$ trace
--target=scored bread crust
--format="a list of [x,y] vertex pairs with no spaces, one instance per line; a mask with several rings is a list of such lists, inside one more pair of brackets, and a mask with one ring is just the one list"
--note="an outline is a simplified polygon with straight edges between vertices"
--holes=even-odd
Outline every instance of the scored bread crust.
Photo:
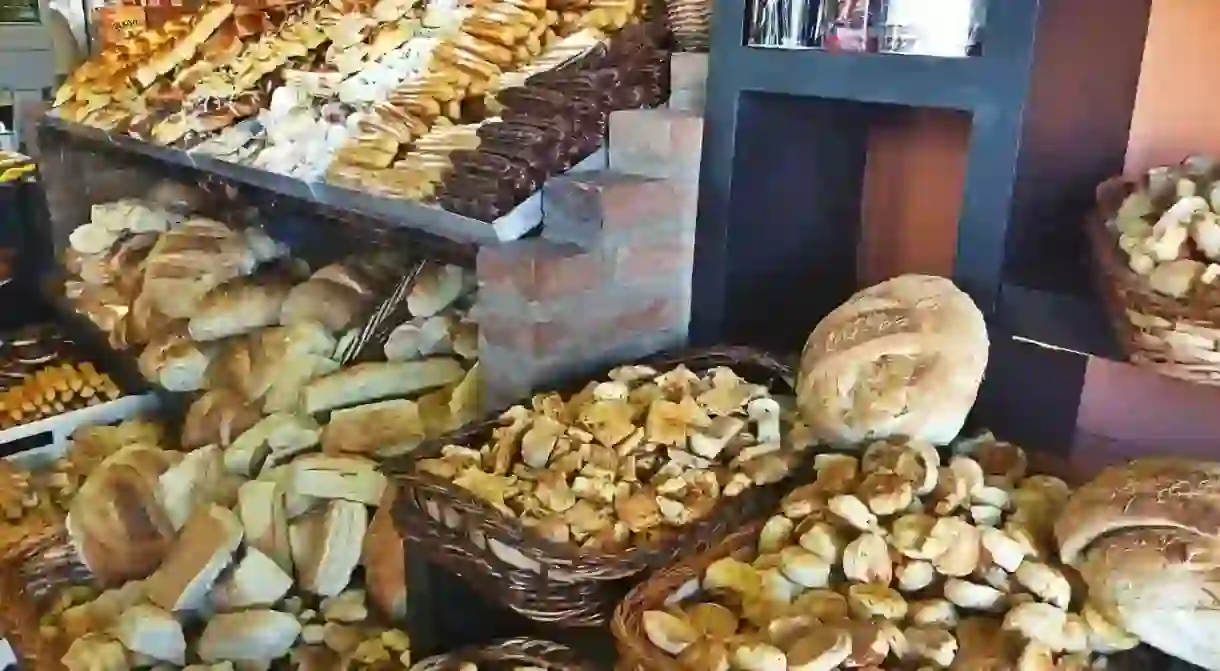
[[71,503],[67,527],[81,560],[103,585],[145,578],[159,566],[174,538],[174,527],[157,497],[159,476],[173,464],[173,456],[159,449],[136,444],[123,448],[103,461],[85,482]]
[[802,355],[797,399],[803,416],[818,437],[831,442],[850,444],[873,438],[900,435],[945,445],[958,434],[975,399],[987,362],[988,338],[982,314],[968,296],[947,279],[921,275],[904,275],[858,292],[821,321],[807,339]]
[[1088,586],[1090,604],[1109,620],[1118,623],[1145,643],[1206,669],[1220,670],[1220,617],[1216,594],[1220,593],[1220,545],[1215,537],[1180,528],[1146,527],[1129,529],[1096,539],[1083,555],[1080,565],[1081,576]]
[[1220,537],[1220,465],[1181,458],[1164,457],[1135,460],[1127,464],[1106,469],[1090,482],[1076,490],[1056,522],[1054,530],[1062,561],[1070,565],[1078,561],[1083,551],[1097,539],[1121,530],[1151,527],[1179,529],[1203,536]]

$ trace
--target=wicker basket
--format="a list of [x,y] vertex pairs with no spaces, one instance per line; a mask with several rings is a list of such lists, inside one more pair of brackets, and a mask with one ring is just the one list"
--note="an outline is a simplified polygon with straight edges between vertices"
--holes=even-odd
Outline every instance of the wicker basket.
[[46,639],[40,635],[40,619],[47,601],[65,587],[92,584],[92,575],[82,563],[63,526],[53,525],[31,532],[25,539],[7,547],[0,561],[0,633],[10,644],[18,660],[18,668],[22,671],[60,671],[67,641]]
[[[756,554],[756,543],[764,522],[759,520],[731,536],[719,546],[684,559],[655,573],[646,581],[636,586],[616,608],[611,625],[618,654],[617,671],[687,671],[676,659],[653,645],[644,632],[642,618],[645,611],[662,609],[676,600],[675,595],[688,594],[697,587],[707,568],[715,561],[730,556],[745,560],[752,559]],[[1108,670],[1113,671],[1202,671],[1195,667],[1147,646],[1141,646],[1136,649],[1110,656]],[[1030,450],[1028,472],[1057,475],[1070,483],[1080,483],[1087,479],[1085,472],[1058,456]]]
[[462,664],[469,663],[477,664],[479,671],[509,671],[517,669],[524,665],[544,671],[585,671],[591,668],[582,664],[571,649],[561,644],[538,639],[524,638],[515,638],[488,645],[468,648],[427,658],[413,665],[409,671],[460,671]]
[[[721,501],[709,516],[656,542],[613,553],[581,552],[577,546],[548,542],[456,485],[429,474],[414,472],[415,460],[438,456],[442,447],[449,444],[468,445],[482,444],[499,424],[497,414],[448,435],[426,442],[407,456],[386,462],[382,470],[395,477],[402,491],[395,501],[394,516],[401,531],[418,551],[469,582],[485,596],[533,620],[567,626],[595,626],[605,623],[613,607],[629,587],[620,581],[671,563],[673,559],[715,544],[746,522],[773,508],[784,491],[784,483],[748,489],[739,496]],[[790,367],[763,353],[747,348],[722,348],[650,358],[639,362],[662,370],[682,364],[697,372],[719,366],[731,366],[745,379],[791,395]],[[526,561],[509,564],[487,549],[492,542],[517,553]],[[557,391],[574,394],[587,383],[587,377]]]
[[711,0],[664,0],[666,19],[674,40],[676,50],[683,52],[705,52],[709,51],[712,8]]
[[642,618],[646,611],[663,608],[673,595],[687,592],[692,587],[697,587],[704,572],[715,561],[731,556],[744,560],[752,559],[756,550],[757,539],[764,523],[755,522],[733,534],[720,544],[702,553],[691,556],[655,573],[647,580],[634,588],[615,610],[611,625],[618,654],[616,671],[688,671],[674,657],[652,645],[644,632]]
[[1220,292],[1210,287],[1185,299],[1174,298],[1154,291],[1146,278],[1131,270],[1113,232],[1107,228],[1106,222],[1113,218],[1125,198],[1134,189],[1134,183],[1115,177],[1097,188],[1097,212],[1087,221],[1087,232],[1092,251],[1094,274],[1107,311],[1126,354],[1133,363],[1153,369],[1167,376],[1202,384],[1220,385]]

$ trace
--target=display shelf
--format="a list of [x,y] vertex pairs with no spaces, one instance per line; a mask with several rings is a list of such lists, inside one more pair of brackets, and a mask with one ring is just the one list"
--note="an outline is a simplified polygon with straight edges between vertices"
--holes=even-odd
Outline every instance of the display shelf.
[[[1086,250],[1082,223],[1091,208],[1095,184],[1122,172],[1152,0],[1007,0],[990,3],[983,56],[955,59],[902,55],[759,49],[743,46],[746,0],[715,0],[700,191],[691,333],[696,343],[749,342],[775,349],[795,349],[820,318],[860,287],[857,263],[870,126],[905,108],[934,108],[968,116],[970,125],[962,190],[930,196],[960,200],[952,279],[972,296],[990,321],[994,342],[1021,343],[1025,365],[990,382],[1018,385],[1029,407],[1044,405],[1027,394],[1032,380],[1057,378],[1061,355],[1081,360],[1071,366],[1077,399],[1087,355],[1118,356],[1087,274],[1079,272]],[[1070,445],[1075,410],[1039,436],[1058,446]],[[1000,408],[987,408],[996,418],[1019,419]],[[1011,403],[1016,392],[988,395]]]
[[1001,76],[1002,63],[988,58],[940,58],[927,56],[861,53],[836,53],[816,49],[798,50],[734,45],[726,48],[727,53],[718,55],[721,60],[734,63],[733,77],[740,82],[740,90],[797,96],[847,100],[871,103],[970,110],[986,104],[993,89],[986,84],[996,76]]
[[381,197],[319,182],[310,182],[221,160],[201,154],[156,145],[123,135],[115,134],[49,116],[44,121],[44,128],[86,142],[172,166],[215,176],[235,185],[244,186],[306,202],[321,209],[365,218],[384,227],[420,232],[463,245],[492,245],[522,237],[541,224],[541,212],[537,198],[533,198],[492,224],[452,213],[438,207],[407,200]]

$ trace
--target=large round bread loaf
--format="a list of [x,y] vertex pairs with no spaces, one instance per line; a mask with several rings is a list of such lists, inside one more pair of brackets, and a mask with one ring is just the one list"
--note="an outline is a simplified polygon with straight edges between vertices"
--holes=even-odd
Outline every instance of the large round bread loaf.
[[1107,469],[1074,493],[1055,523],[1055,536],[1063,562],[1077,566],[1088,589],[1088,600],[1102,615],[1146,643],[1206,669],[1220,671],[1220,562],[1220,464],[1167,457],[1141,459]]
[[182,455],[150,446],[132,444],[107,457],[90,475],[72,501],[66,525],[70,536],[83,562],[101,584],[120,584],[126,581],[145,578],[159,566],[174,537],[174,529],[158,497],[159,476]]
[[803,349],[797,399],[803,416],[820,439],[844,445],[891,436],[905,436],[939,445],[947,444],[958,434],[977,395],[987,361],[989,344],[983,316],[970,298],[945,278],[921,275],[904,275],[860,291],[824,318],[811,333]]

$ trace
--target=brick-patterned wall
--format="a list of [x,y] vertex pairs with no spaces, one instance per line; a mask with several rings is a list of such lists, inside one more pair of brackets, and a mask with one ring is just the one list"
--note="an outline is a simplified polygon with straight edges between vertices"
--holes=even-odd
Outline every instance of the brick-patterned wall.
[[551,180],[544,188],[544,223],[540,237],[481,250],[478,257],[480,350],[489,408],[501,408],[533,391],[613,364],[685,344],[689,317],[702,117],[684,110],[640,110],[614,113],[610,120],[610,169]]

